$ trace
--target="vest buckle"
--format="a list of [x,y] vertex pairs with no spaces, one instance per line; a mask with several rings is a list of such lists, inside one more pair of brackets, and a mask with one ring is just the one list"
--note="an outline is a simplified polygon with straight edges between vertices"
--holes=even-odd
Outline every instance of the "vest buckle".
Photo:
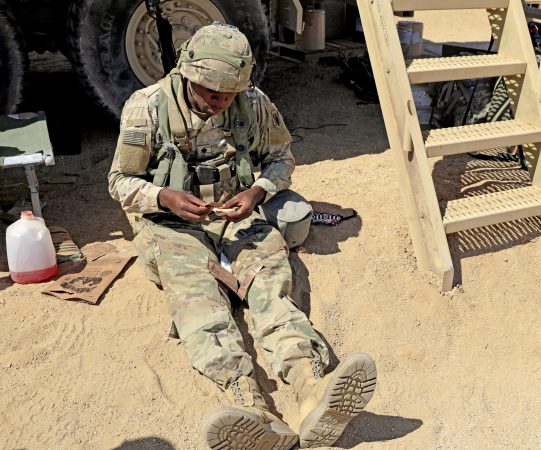
[[175,135],[174,140],[181,149],[189,149],[189,142],[188,138],[184,135],[185,136],[176,136]]

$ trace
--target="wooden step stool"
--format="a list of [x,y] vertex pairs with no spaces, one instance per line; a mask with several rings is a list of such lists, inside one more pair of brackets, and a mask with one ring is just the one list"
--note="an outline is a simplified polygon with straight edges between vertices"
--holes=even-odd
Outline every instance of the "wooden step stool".
[[[454,272],[446,234],[533,216],[541,215],[541,173],[537,169],[541,139],[540,73],[536,61],[521,0],[357,0],[390,144],[394,157],[407,214],[410,233],[419,268],[432,270],[441,280],[442,292],[452,289]],[[407,64],[403,56],[393,14],[403,11],[436,10],[450,10],[455,9],[487,9],[497,54],[492,55],[415,59]],[[504,76],[515,120],[432,130],[425,142],[422,135],[410,86],[416,84]],[[447,201],[444,211],[440,211],[428,158],[523,144],[532,186],[518,189]]]

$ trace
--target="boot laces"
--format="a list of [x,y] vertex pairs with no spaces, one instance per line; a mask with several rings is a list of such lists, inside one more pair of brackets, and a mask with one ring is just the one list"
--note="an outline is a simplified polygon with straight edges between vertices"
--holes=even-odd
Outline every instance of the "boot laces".
[[239,373],[232,378],[230,382],[229,388],[232,390],[234,399],[236,404],[243,404],[244,399],[243,398],[242,394],[238,381],[242,374]]
[[322,374],[321,359],[317,357],[310,360],[310,363],[313,375],[315,379],[320,379],[322,378]]

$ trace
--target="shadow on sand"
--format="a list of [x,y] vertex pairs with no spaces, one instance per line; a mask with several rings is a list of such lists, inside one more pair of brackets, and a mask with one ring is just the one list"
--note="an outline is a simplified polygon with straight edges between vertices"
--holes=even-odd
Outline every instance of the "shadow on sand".
[[[520,163],[503,156],[508,155],[505,148],[481,152],[487,156],[494,156],[494,159],[475,158],[465,155],[446,157],[436,163],[433,170],[433,175],[437,196],[440,201],[440,206],[444,210],[449,200],[486,194],[511,189],[523,188],[532,185],[527,171],[521,169]],[[448,239],[451,255],[455,269],[453,284],[460,284],[462,280],[461,261],[466,258],[492,252],[496,252],[529,242],[541,236],[541,217],[532,217],[515,221],[464,231],[449,235]]]
[[133,440],[128,440],[124,441],[121,445],[112,449],[113,450],[177,450],[175,446],[167,440],[157,437],[146,437],[142,438]]
[[340,439],[336,442],[335,446],[346,449],[351,449],[364,442],[378,442],[387,441],[403,437],[421,427],[424,423],[419,419],[405,418],[398,416],[393,416],[379,415],[367,412],[363,412],[349,423]]

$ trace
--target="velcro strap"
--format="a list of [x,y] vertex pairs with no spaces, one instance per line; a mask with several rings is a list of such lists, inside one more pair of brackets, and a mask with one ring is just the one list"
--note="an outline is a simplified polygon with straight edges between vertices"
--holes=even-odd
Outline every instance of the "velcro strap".
[[203,200],[207,202],[214,202],[214,184],[210,184],[206,185],[199,185],[199,189],[200,197]]
[[237,293],[240,299],[244,300],[247,293],[257,273],[265,267],[261,264],[256,266],[249,271],[245,276],[238,289]]
[[213,260],[209,259],[208,262],[208,268],[211,275],[216,279],[221,282],[231,290],[237,294],[238,288],[238,282],[235,276],[231,273],[222,267],[220,264]]
[[218,172],[219,170],[220,181],[231,179],[232,176],[230,167],[226,164],[223,164],[217,167]]
[[128,119],[126,122],[126,126],[129,127],[140,127],[148,125],[146,119],[142,118],[131,118],[133,119]]

